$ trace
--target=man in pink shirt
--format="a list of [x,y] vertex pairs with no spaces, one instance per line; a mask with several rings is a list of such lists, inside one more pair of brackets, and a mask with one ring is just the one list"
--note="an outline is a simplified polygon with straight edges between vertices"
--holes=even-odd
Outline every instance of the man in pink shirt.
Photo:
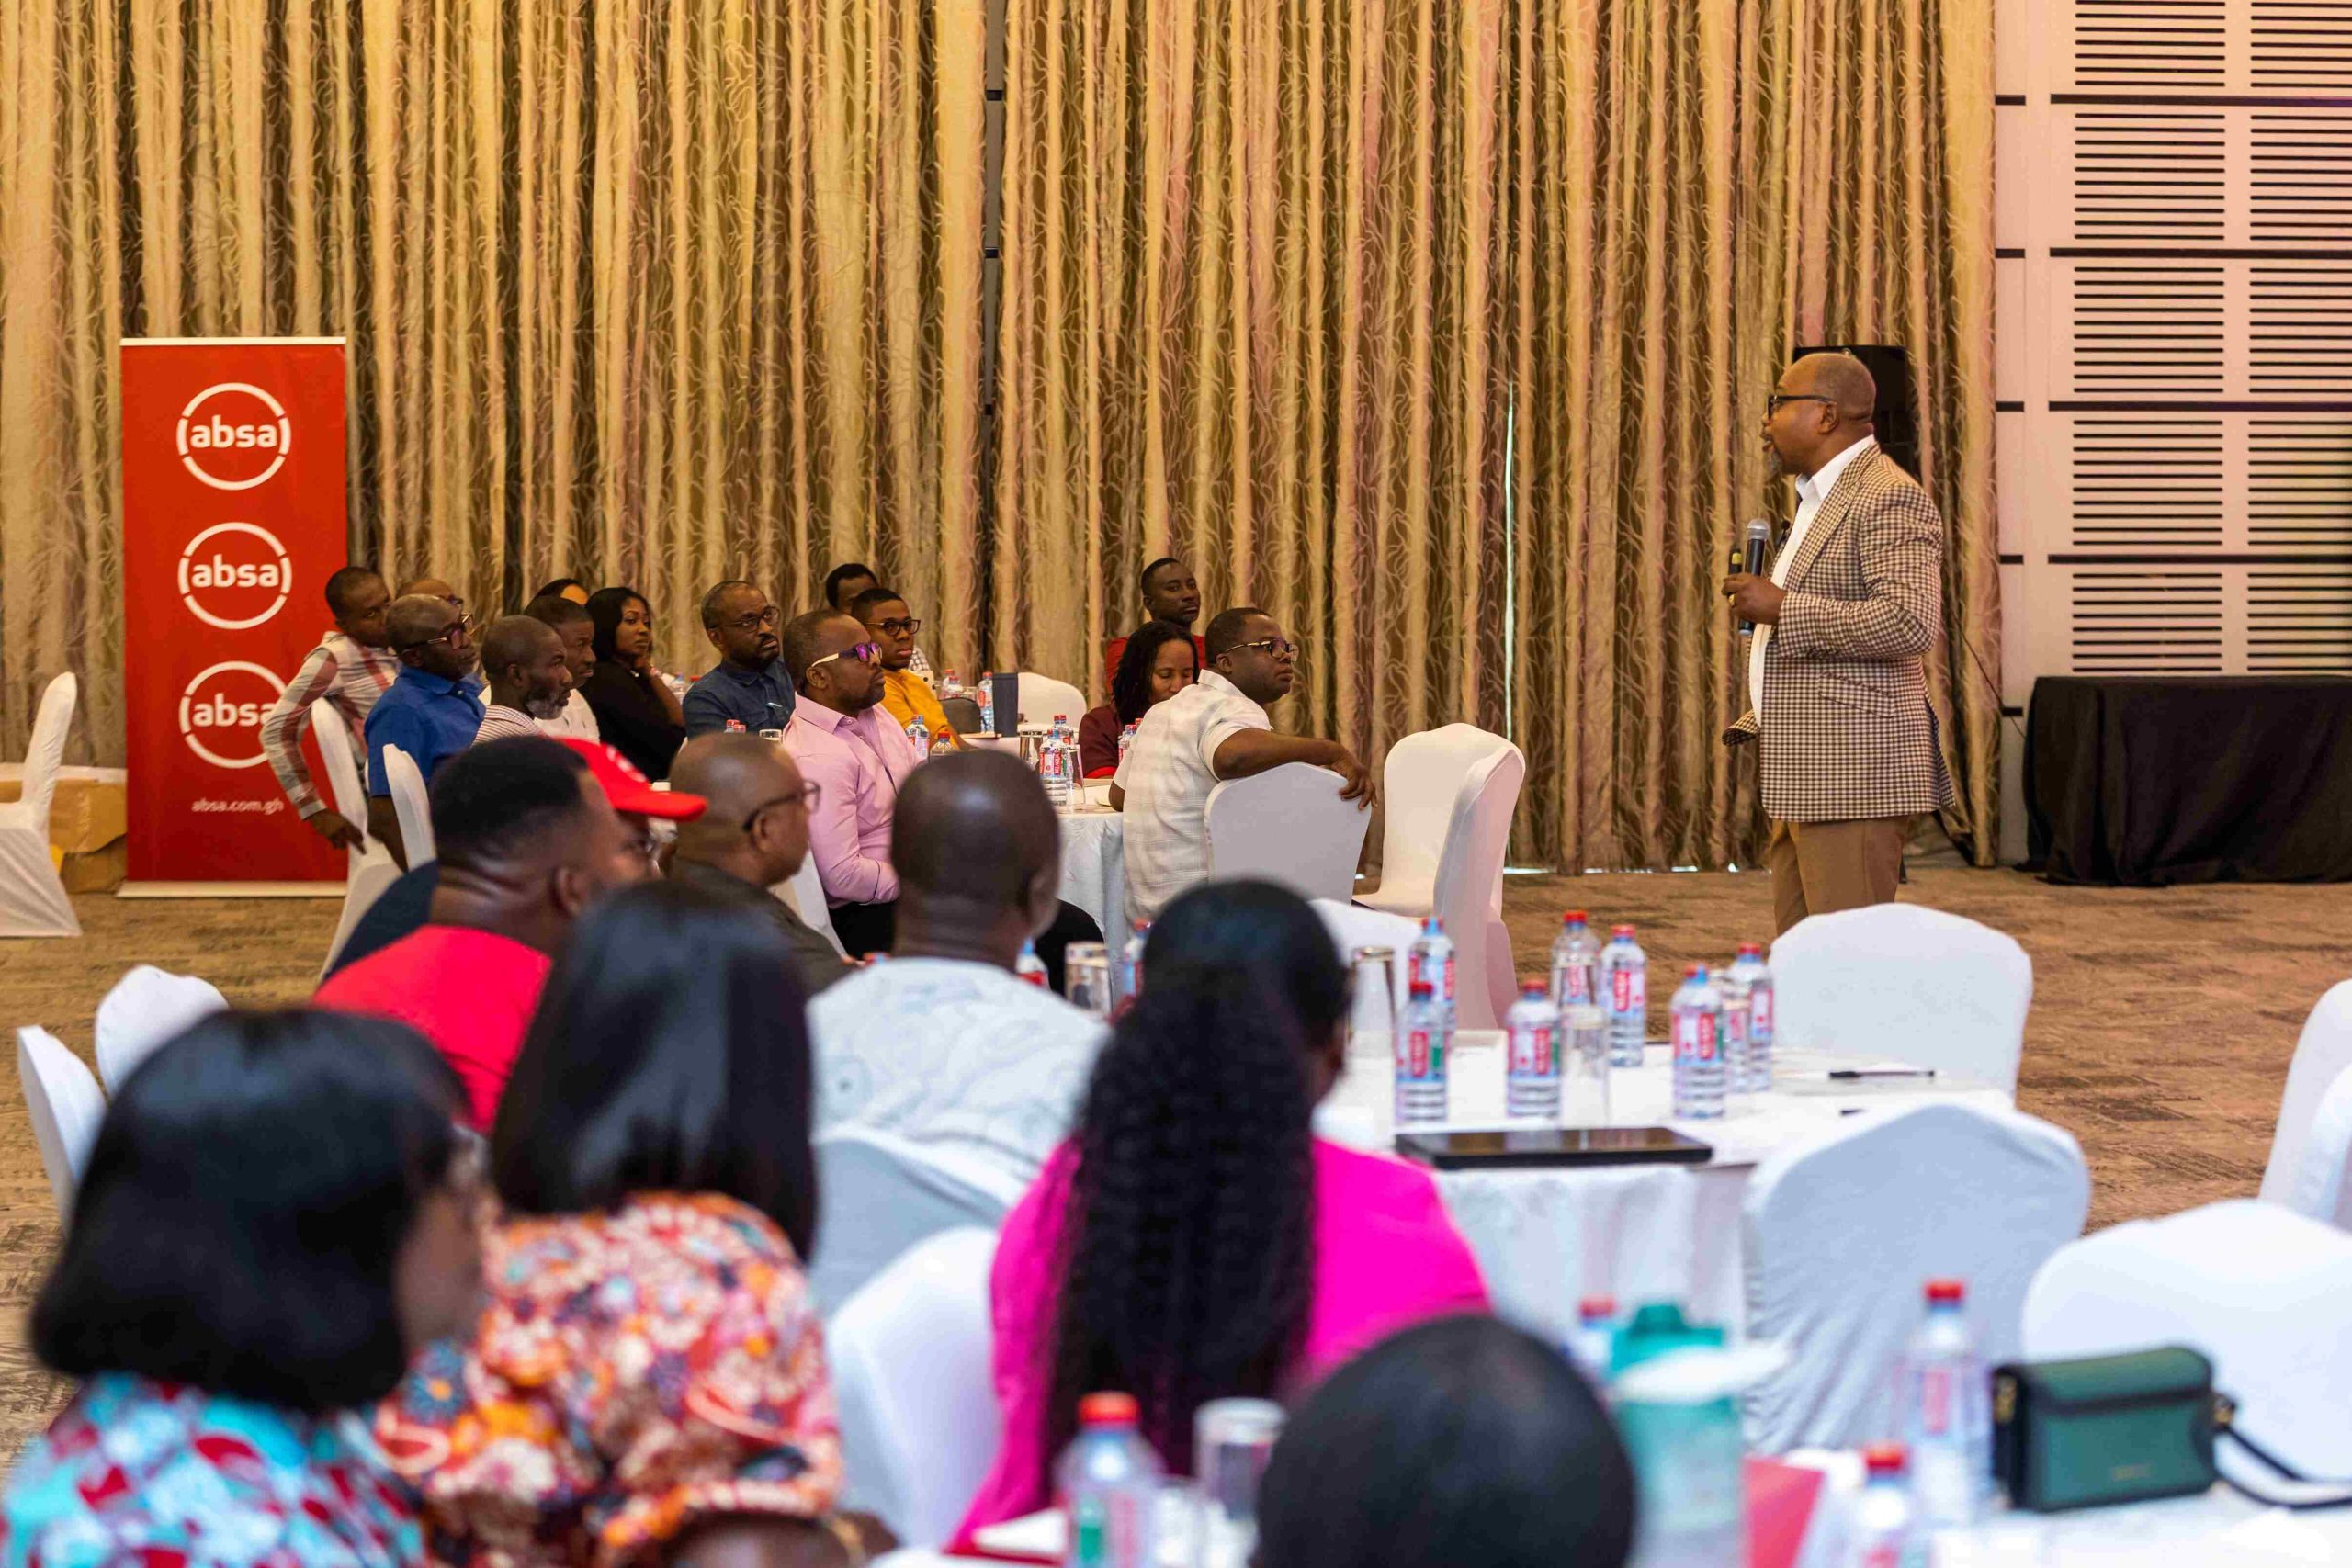
[[836,934],[852,957],[890,949],[899,883],[890,859],[891,823],[899,786],[925,757],[881,705],[885,691],[876,646],[864,624],[846,613],[827,609],[798,616],[784,629],[781,658],[800,695],[786,729],[785,746],[817,795],[809,806],[809,842]]

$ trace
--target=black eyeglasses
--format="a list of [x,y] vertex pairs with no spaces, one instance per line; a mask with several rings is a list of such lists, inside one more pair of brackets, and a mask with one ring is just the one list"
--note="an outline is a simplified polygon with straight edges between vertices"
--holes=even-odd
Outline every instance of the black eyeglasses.
[[890,636],[910,635],[919,633],[923,624],[920,618],[887,619],[875,624],[875,629]]
[[756,615],[742,616],[722,624],[735,630],[745,633],[775,627],[779,622],[779,613],[773,606]]
[[809,780],[797,789],[764,803],[754,808],[744,819],[741,830],[747,837],[753,833],[761,818],[770,811],[783,806],[797,804],[813,810],[821,797],[821,784]]
[[1768,398],[1768,417],[1774,415],[1787,403],[1802,400],[1808,400],[1835,405],[1838,401],[1837,398],[1817,394],[1792,394],[1776,392]]

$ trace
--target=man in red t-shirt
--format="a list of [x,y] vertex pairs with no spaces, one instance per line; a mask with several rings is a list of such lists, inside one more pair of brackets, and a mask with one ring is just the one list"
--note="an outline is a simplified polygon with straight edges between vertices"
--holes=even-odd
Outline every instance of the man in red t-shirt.
[[696,796],[656,791],[616,750],[598,742],[520,737],[475,745],[446,761],[433,781],[430,807],[439,869],[426,925],[336,973],[315,993],[315,1007],[399,1020],[418,1030],[449,1060],[467,1089],[475,1125],[488,1130],[558,949],[577,919],[601,893],[653,875],[647,836],[625,824],[620,813],[689,820],[705,808]]
[[[1173,558],[1161,558],[1145,568],[1140,581],[1146,618],[1189,628],[1198,621],[1202,607],[1202,596],[1195,573],[1190,566]],[[1115,682],[1117,671],[1129,638],[1125,636],[1112,639],[1106,646],[1104,691],[1106,695]],[[1193,636],[1199,669],[1207,669],[1204,639],[1197,634]]]

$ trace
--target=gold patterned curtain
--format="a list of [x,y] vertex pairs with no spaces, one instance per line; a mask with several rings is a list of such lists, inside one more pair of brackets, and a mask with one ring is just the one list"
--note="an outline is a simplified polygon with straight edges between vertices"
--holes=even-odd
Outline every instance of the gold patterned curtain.
[[867,558],[922,602],[947,660],[967,654],[979,606],[976,527],[982,0],[12,0],[0,9],[0,750],[22,747],[40,682],[66,667],[85,675],[76,754],[120,759],[116,345],[123,335],[347,335],[352,373],[352,502],[359,536],[390,573],[447,576],[478,605],[511,605],[550,576],[635,583],[655,604],[665,660],[690,671],[708,662],[695,612],[701,589],[729,573],[752,577],[798,608],[832,560]]
[[1369,755],[1408,732],[1462,718],[1514,736],[1531,761],[1515,852],[1566,867],[1746,863],[1758,841],[1752,763],[1721,746],[1741,657],[1715,587],[1746,518],[1789,502],[1763,476],[1761,404],[1791,345],[1822,341],[1903,343],[1918,376],[1923,470],[1951,528],[1947,631],[1936,687],[1962,803],[1947,824],[1984,862],[1996,840],[1998,612],[1991,479],[1991,0],[1011,0],[999,480],[997,638],[1047,669],[1075,672],[1138,616],[1137,569],[1161,552],[1191,555],[1211,604],[1264,603],[1306,639],[1307,676],[1280,723],[1336,734]]

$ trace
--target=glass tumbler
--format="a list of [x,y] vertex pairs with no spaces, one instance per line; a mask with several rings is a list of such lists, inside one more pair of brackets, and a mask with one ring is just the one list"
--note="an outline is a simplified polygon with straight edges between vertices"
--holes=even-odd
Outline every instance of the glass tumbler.
[[1386,946],[1359,946],[1351,954],[1351,1005],[1346,1050],[1349,1057],[1379,1062],[1385,1068],[1393,1066],[1397,1011],[1393,986],[1394,949]]
[[1073,1007],[1095,1016],[1107,1018],[1112,1004],[1111,966],[1107,947],[1102,942],[1072,942],[1068,945],[1065,955],[1065,999]]
[[1200,1405],[1195,1419],[1195,1462],[1201,1506],[1193,1562],[1194,1568],[1248,1568],[1254,1553],[1259,1486],[1283,1423],[1283,1408],[1269,1400],[1228,1397]]

